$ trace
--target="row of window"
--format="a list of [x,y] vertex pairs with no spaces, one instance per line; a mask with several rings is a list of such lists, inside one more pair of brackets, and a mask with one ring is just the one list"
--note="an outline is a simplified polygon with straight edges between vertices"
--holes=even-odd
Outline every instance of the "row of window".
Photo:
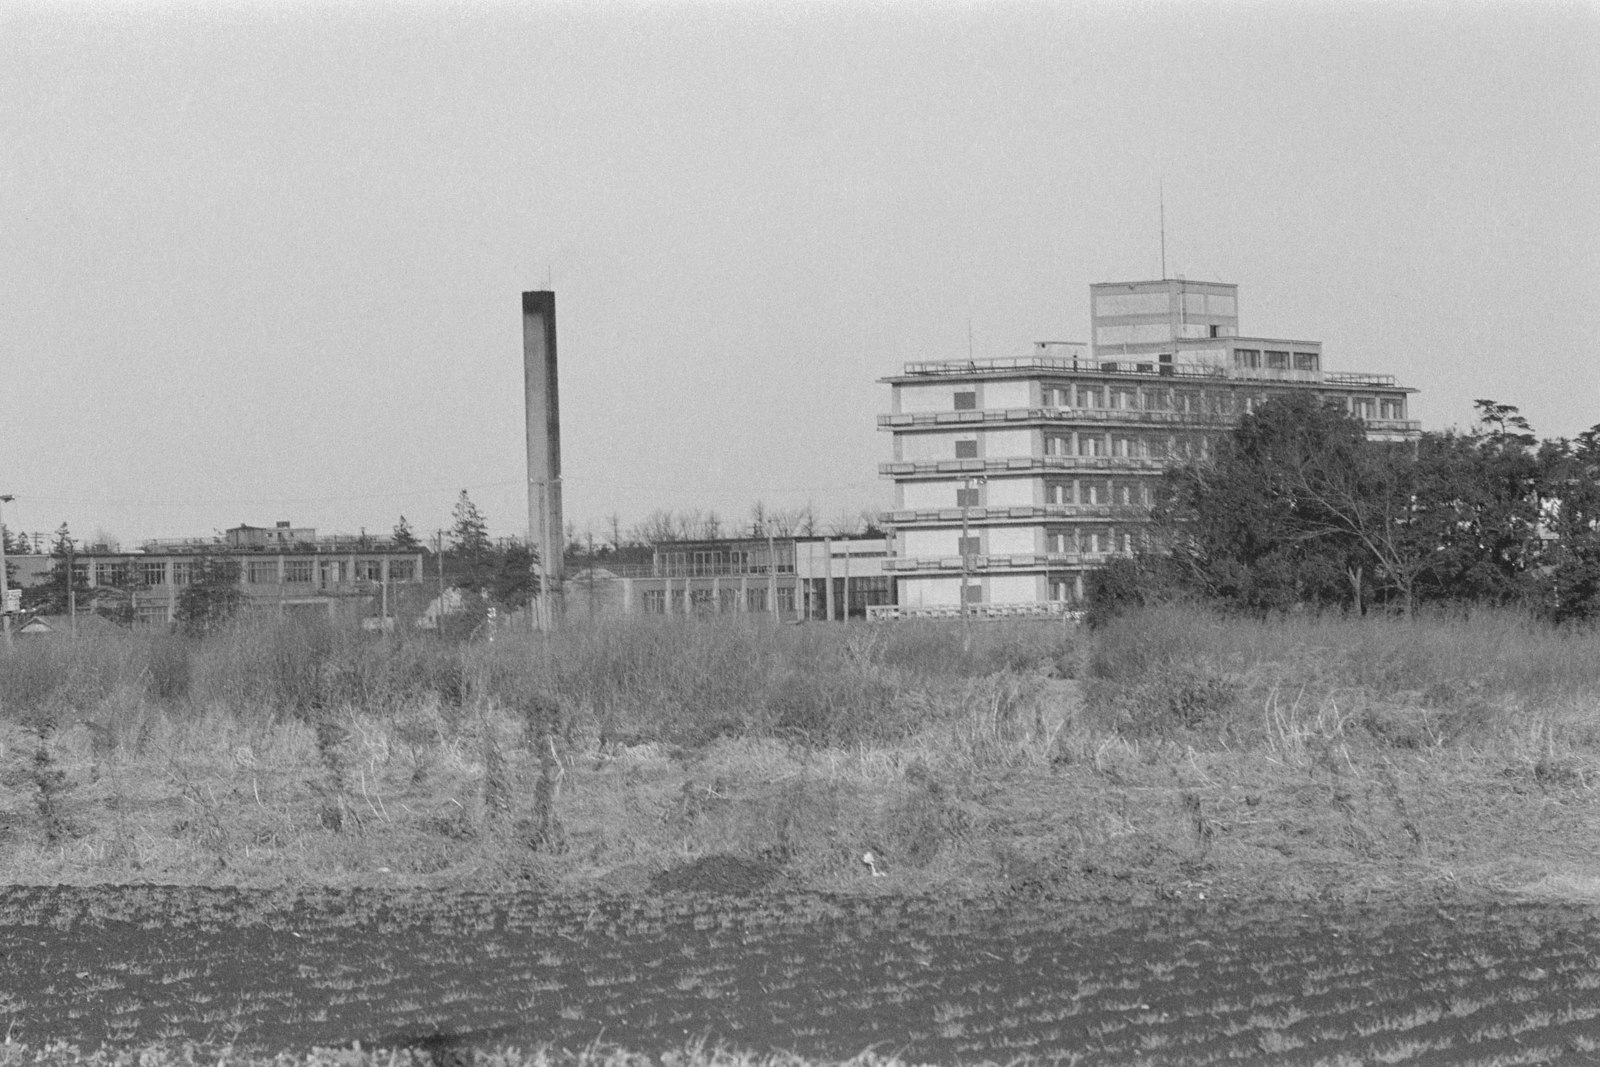
[[[1235,416],[1252,410],[1268,398],[1264,395],[1242,395],[1232,391],[1213,392],[1177,389],[1142,389],[1069,384],[1055,385],[1041,385],[1041,406],[1061,408],[1158,411],[1224,417]],[[1235,351],[1236,365],[1259,368],[1264,358],[1267,369],[1316,370],[1315,354],[1240,349]],[[1352,414],[1366,418],[1404,419],[1405,399],[1397,397],[1351,396],[1340,400]],[[977,391],[959,391],[954,394],[954,411],[977,410]]]
[[[680,587],[669,590],[653,589],[644,591],[642,605],[645,614],[668,614],[683,614],[688,613],[699,614],[736,613],[739,609],[740,590],[736,588],[696,588],[686,591]],[[768,591],[765,587],[752,587],[745,590],[744,611],[756,613],[768,611]],[[793,586],[780,586],[776,591],[776,606],[781,611],[793,611],[795,607],[795,590]]]
[[[168,568],[171,567],[171,585],[179,587],[191,585],[193,577],[193,563],[189,561],[148,561],[96,562],[93,567],[95,585],[111,587],[125,587],[135,580],[142,586],[159,586],[168,584]],[[315,568],[320,561],[323,582],[343,582],[351,569],[347,560],[285,559],[282,563],[282,576],[280,580],[278,560],[248,560],[241,578],[251,584],[310,584],[316,580]],[[357,580],[380,581],[384,578],[382,560],[355,560],[353,572]],[[410,581],[416,578],[415,559],[396,559],[389,562],[389,581]],[[87,584],[90,572],[88,563],[73,563],[75,580]]]
[[[1148,480],[1046,479],[1043,498],[1046,504],[1067,505],[1073,504],[1147,506],[1154,502],[1151,487]],[[959,508],[975,508],[984,506],[981,488],[955,488],[955,506]]]
[[1062,456],[1144,458],[1163,460],[1185,460],[1209,455],[1210,439],[1204,435],[1152,435],[1081,433],[1046,433],[1043,453],[1048,456]]
[[[1132,553],[1138,536],[1135,530],[1124,529],[1087,527],[1075,528],[1046,529],[1045,546],[1047,552],[1065,554],[1083,554]],[[985,555],[981,536],[975,534],[956,538],[956,554],[964,557]]]
[[1233,365],[1237,368],[1308,371],[1316,371],[1318,367],[1318,354],[1308,352],[1293,352],[1285,350],[1261,350],[1237,348],[1233,352]]

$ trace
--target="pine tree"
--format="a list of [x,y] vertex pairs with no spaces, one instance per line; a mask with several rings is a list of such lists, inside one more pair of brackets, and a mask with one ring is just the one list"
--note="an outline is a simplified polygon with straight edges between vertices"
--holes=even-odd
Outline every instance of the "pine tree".
[[457,564],[458,573],[465,587],[482,593],[491,581],[494,568],[493,548],[487,530],[486,520],[475,504],[471,501],[466,490],[462,490],[453,510],[453,523],[450,533],[451,547],[450,552]]
[[393,529],[392,538],[392,544],[397,549],[407,551],[419,551],[422,547],[421,542],[417,539],[405,516],[401,515],[397,524]]
[[67,524],[63,523],[57,530],[51,547],[52,567],[47,578],[23,591],[22,603],[25,610],[49,614],[67,614],[75,598],[77,610],[87,610],[92,601],[93,591],[87,582],[87,574],[79,574],[75,565],[76,545]]
[[188,635],[199,636],[214,631],[230,620],[244,605],[245,595],[239,584],[241,569],[239,560],[203,553],[195,558],[191,566],[190,581],[178,596],[175,613],[177,623]]

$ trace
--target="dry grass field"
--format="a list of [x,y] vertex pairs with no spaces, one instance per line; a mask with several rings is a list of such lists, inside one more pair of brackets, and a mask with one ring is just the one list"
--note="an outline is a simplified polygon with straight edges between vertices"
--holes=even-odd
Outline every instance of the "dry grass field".
[[[0,659],[0,881],[12,887],[170,885],[247,888],[301,896],[363,887],[391,894],[478,891],[626,901],[799,893],[878,906],[904,899],[964,902],[990,909],[1093,907],[1161,921],[1162,909],[1361,908],[1431,915],[1444,947],[1457,917],[1517,902],[1556,906],[1600,902],[1600,635],[1491,611],[1403,620],[1305,616],[1258,622],[1175,609],[1128,616],[1097,632],[1054,624],[774,627],[751,621],[637,620],[464,645],[302,626],[246,626],[199,642],[166,636],[19,645]],[[1243,1062],[1368,1062],[1322,1051],[1318,1018],[1253,1011],[1218,1033],[1214,1055]],[[1395,1035],[1425,1024],[1368,1017],[1351,1015],[1375,1062],[1457,1062],[1461,1048]],[[36,1038],[0,1047],[0,1062],[181,1062],[197,1054],[172,1045],[82,1053]],[[631,1054],[597,1044],[585,1051],[482,1052],[481,1062],[625,1064]],[[721,1049],[710,1043],[669,1054],[673,1066],[802,1062]],[[404,1054],[345,1049],[250,1062],[404,1063]],[[1533,994],[1535,1000],[1483,1008],[1581,1032]],[[1174,1047],[1120,1059],[1105,1029],[1092,1062],[1180,1063]],[[1508,980],[1527,969],[1510,956],[1496,965]],[[964,1028],[957,1004],[939,1026]],[[1483,1064],[1525,1062],[1496,1051]],[[1456,1017],[1430,1004],[1438,1026]]]
[[1600,637],[1592,630],[1553,630],[1508,613],[1414,620],[1297,618],[1255,622],[1171,610],[1128,617],[1095,634],[1054,625],[782,627],[714,621],[576,625],[548,640],[514,636],[467,646],[294,626],[245,627],[200,643],[162,636],[99,642],[20,644],[0,661],[0,875],[11,883],[171,882],[242,885],[545,885],[630,891],[712,856],[740,860],[743,876],[808,889],[1157,898],[1196,893],[1355,898],[1394,891],[1600,899],[1592,843],[1600,830]]

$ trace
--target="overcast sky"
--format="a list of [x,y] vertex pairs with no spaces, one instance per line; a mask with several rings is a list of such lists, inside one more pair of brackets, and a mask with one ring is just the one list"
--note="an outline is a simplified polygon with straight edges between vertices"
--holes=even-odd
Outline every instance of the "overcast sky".
[[1600,420],[1600,6],[1525,3],[1203,4],[105,4],[8,2],[0,6],[0,486],[12,529],[112,533],[124,544],[286,519],[327,532],[387,532],[402,513],[421,531],[447,524],[456,492],[466,487],[498,533],[520,532],[526,519],[519,292],[552,287],[558,296],[566,513],[579,527],[691,507],[742,521],[756,499],[778,508],[812,502],[823,519],[889,501],[876,469],[890,445],[873,420],[890,399],[879,379],[909,361],[967,356],[1012,356],[1039,340],[1087,340],[1089,283],[1160,276],[1159,191],[1164,187],[1168,275],[1239,283],[1242,333],[1324,341],[1327,368],[1392,373],[1417,389],[1412,412],[1429,428],[1469,425],[1478,396],[1519,405],[1540,434],[1573,436]]

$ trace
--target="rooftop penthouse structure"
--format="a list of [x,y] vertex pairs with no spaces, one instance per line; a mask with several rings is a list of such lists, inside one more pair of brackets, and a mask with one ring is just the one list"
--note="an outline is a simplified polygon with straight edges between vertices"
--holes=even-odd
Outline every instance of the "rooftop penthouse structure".
[[1403,442],[1419,436],[1420,424],[1407,418],[1408,389],[1386,374],[1325,371],[1321,342],[1240,336],[1237,285],[1166,279],[1091,285],[1091,342],[1037,342],[1031,355],[1004,359],[915,362],[883,381],[891,387],[891,410],[877,421],[893,438],[893,456],[879,471],[894,481],[894,508],[883,516],[894,549],[884,565],[896,582],[895,604],[872,609],[875,616],[1052,614],[1072,610],[1083,597],[1084,575],[1116,554],[1131,552],[1149,518],[1156,483],[1167,466],[1208,455],[1215,439],[1249,411],[1273,396],[1308,391],[1362,419],[1371,438]]

